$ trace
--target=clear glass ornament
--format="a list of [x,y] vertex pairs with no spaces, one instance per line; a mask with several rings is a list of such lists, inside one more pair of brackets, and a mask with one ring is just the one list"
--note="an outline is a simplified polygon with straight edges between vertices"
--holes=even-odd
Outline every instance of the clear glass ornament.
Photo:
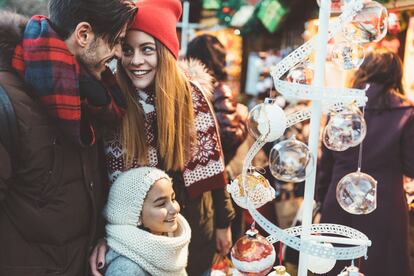
[[306,176],[306,168],[309,166],[313,166],[314,161],[311,153],[307,145],[297,140],[293,134],[289,139],[280,142],[273,147],[270,152],[269,159],[269,167],[272,174],[275,178],[282,181],[291,182],[301,182],[305,180]]
[[357,69],[363,63],[365,56],[364,48],[362,46],[345,41],[342,41],[334,46],[332,53],[332,60],[340,69],[344,70],[348,70]]
[[312,84],[314,76],[314,70],[312,65],[308,63],[304,62],[306,63],[300,63],[290,69],[287,75],[286,80],[293,83],[304,84],[308,84],[308,85]]
[[342,270],[338,276],[363,276],[365,275],[360,272],[359,273],[359,268],[355,266],[354,265],[352,261],[352,265],[348,267],[346,267]]
[[[255,208],[259,208],[268,202],[275,198],[275,192],[274,188],[270,185],[269,181],[262,175],[256,171],[249,171],[246,176],[246,188],[249,199]],[[246,192],[243,186],[242,178],[242,174],[240,174],[227,186],[227,190],[231,195],[236,204],[243,208],[247,209]]]
[[266,276],[292,276],[287,272],[286,271],[286,267],[282,265],[278,265],[273,268],[275,270]]
[[[341,13],[344,9],[345,5],[349,2],[351,1],[349,0],[331,0],[331,13]],[[321,0],[317,0],[318,5],[320,6]]]
[[[309,255],[308,258],[308,270],[316,274],[324,274],[332,270],[334,267],[336,263],[336,259],[332,259],[322,258],[317,256]],[[335,247],[330,243],[320,243],[320,244],[328,249],[332,249]],[[314,241],[312,242],[316,243],[318,242]]]
[[329,149],[336,151],[344,151],[351,147],[357,146],[362,142],[366,135],[366,130],[367,128],[365,120],[361,111],[355,105],[351,105],[342,111],[338,113],[333,114],[324,129],[322,138],[325,146]]
[[388,14],[387,10],[384,6],[379,3],[375,1],[370,1],[364,3],[362,10],[356,15],[351,23],[345,26],[344,31],[344,36],[349,42],[354,43],[363,44],[373,42],[379,42],[383,38],[384,38],[387,32]]
[[372,212],[376,209],[377,205],[377,182],[374,178],[367,174],[363,173],[359,171],[348,174],[341,179],[337,185],[336,193],[336,197],[339,204],[343,209],[349,213],[357,215],[368,214]]
[[274,99],[267,98],[264,103],[259,104],[252,109],[249,113],[247,124],[248,131],[253,137],[257,139],[260,137],[267,142],[271,142],[277,139],[282,136],[286,128],[287,119],[283,109],[276,104]]

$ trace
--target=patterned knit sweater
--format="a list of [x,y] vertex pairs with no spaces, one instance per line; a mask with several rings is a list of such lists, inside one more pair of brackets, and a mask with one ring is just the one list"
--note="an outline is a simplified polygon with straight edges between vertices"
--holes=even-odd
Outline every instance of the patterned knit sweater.
[[[214,115],[210,106],[204,94],[196,85],[192,84],[193,90],[192,97],[194,110],[195,126],[197,135],[194,143],[191,147],[192,153],[192,158],[187,162],[183,171],[182,175],[187,192],[192,197],[200,196],[203,192],[225,187],[226,181],[223,158],[220,141]],[[149,166],[160,167],[157,148],[157,116],[155,108],[155,94],[142,91],[137,91],[137,99],[142,106],[145,113],[145,129],[148,147],[147,164]],[[119,174],[130,168],[125,168],[122,155],[123,151],[121,143],[119,129],[110,138],[106,139],[105,144],[106,159],[111,183],[116,179]],[[133,163],[133,168],[141,166],[145,164],[138,164],[136,158]]]

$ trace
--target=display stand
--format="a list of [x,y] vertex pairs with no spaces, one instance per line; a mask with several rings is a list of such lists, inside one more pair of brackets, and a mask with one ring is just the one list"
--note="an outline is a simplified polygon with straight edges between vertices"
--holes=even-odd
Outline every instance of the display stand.
[[[351,22],[355,16],[363,7],[363,0],[348,1],[345,9],[335,22],[329,27],[331,0],[321,0],[319,16],[319,31],[317,36],[301,46],[285,58],[270,71],[274,80],[277,91],[286,97],[303,100],[308,100],[312,101],[312,107],[290,114],[286,114],[286,128],[305,120],[310,119],[309,149],[314,158],[318,156],[319,132],[322,113],[327,113],[331,111],[340,111],[354,101],[360,107],[365,106],[366,101],[365,90],[342,88],[324,88],[325,64],[328,41],[347,24]],[[257,132],[261,134],[252,146],[247,154],[243,164],[242,183],[243,190],[248,194],[244,198],[246,206],[253,218],[269,235],[266,239],[273,243],[280,241],[284,244],[300,252],[298,276],[306,276],[308,271],[307,257],[311,255],[323,259],[350,260],[361,257],[367,256],[367,250],[371,243],[367,236],[359,231],[346,226],[334,224],[312,224],[312,212],[315,186],[316,162],[307,167],[303,211],[302,226],[285,229],[281,229],[269,221],[257,211],[254,204],[250,201],[246,183],[247,175],[254,157],[265,144],[272,141],[272,127],[274,128],[274,122],[281,118],[270,118],[266,112],[273,107],[266,106],[263,110],[264,115],[258,123]],[[315,79],[312,85],[293,83],[281,79],[287,71],[299,63],[304,61],[314,51],[316,51]],[[340,244],[345,246],[325,246],[322,242]],[[271,99],[267,99],[264,105],[271,105]]]
[[183,4],[183,8],[182,21],[180,25],[177,27],[181,27],[181,39],[180,56],[185,56],[185,55],[187,51],[189,28],[190,29],[189,23],[189,19],[190,5],[189,1],[184,1]]
[[[327,52],[328,30],[330,14],[331,0],[321,0],[319,15],[318,42],[316,49],[316,65],[314,85],[318,87],[324,86],[325,80],[325,63]],[[314,168],[307,167],[307,169],[303,204],[302,231],[301,239],[309,239],[312,220],[312,214],[315,185],[317,162],[314,162]],[[322,116],[322,102],[315,100],[312,103],[310,125],[309,141],[308,145],[311,153],[314,157],[318,156],[318,147],[320,124]],[[300,251],[299,257],[298,276],[307,275],[307,256],[305,252]]]

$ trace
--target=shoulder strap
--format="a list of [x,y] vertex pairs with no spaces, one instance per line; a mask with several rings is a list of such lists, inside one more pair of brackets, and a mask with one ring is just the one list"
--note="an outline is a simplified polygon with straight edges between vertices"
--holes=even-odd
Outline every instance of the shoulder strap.
[[16,117],[13,106],[8,95],[5,90],[3,86],[0,85],[0,141],[4,146],[9,153],[11,160],[13,169],[16,167],[16,162],[18,150],[17,146],[18,130],[17,122]]

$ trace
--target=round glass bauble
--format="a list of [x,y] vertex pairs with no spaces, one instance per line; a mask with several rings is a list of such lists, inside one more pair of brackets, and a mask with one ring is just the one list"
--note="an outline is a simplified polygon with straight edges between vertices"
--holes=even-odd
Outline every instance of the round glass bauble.
[[332,53],[332,60],[340,69],[345,70],[350,70],[357,69],[363,63],[365,56],[364,48],[357,44],[353,44],[343,41],[334,46]]
[[309,63],[300,63],[290,69],[287,75],[286,80],[293,83],[303,84],[307,84],[308,85],[312,84],[314,76],[314,71],[312,67]]
[[275,198],[275,190],[271,186],[269,182],[264,176],[254,170],[253,172],[247,173],[246,178],[245,188],[243,187],[242,174],[238,176],[227,186],[227,190],[231,195],[236,204],[243,208],[247,209],[246,194],[248,195],[249,200],[256,209],[262,206]]
[[340,276],[363,276],[365,275],[360,272],[359,273],[359,268],[355,266],[353,264],[351,265],[352,266],[346,267],[337,275]]
[[377,205],[377,182],[374,178],[367,174],[358,171],[348,174],[341,179],[337,185],[336,193],[336,197],[339,204],[343,209],[349,213],[357,215],[369,214],[375,210]]
[[[332,270],[334,267],[336,263],[336,259],[328,259],[315,256],[309,254],[308,259],[308,270],[316,274],[324,274]],[[334,246],[330,243],[323,243],[319,244],[329,249],[334,249]]]
[[323,142],[325,146],[329,149],[336,151],[344,151],[351,147],[357,146],[362,142],[366,135],[366,123],[362,113],[360,112],[358,108],[351,107],[344,110],[331,116],[331,117],[328,123],[325,127],[323,133]]
[[344,36],[349,42],[354,43],[363,44],[373,42],[378,42],[385,37],[387,32],[388,18],[388,14],[387,10],[384,6],[379,3],[375,1],[369,1],[364,3],[362,9],[354,18],[350,23],[345,26],[344,31]]
[[297,140],[296,140],[294,136],[286,140],[282,141],[275,145],[273,147],[270,152],[269,159],[269,167],[271,172],[273,176],[279,180],[287,182],[301,182],[305,180],[306,176],[306,170],[308,166],[313,167],[313,158],[311,153],[307,145]]
[[273,100],[268,100],[268,98],[265,102],[258,105],[253,108],[249,113],[247,124],[248,130],[253,137],[257,139],[262,139],[267,142],[271,142],[277,139],[282,136],[286,128],[287,119],[285,114],[282,108],[277,105]]
[[388,15],[388,33],[392,35],[397,35],[401,30],[401,26],[399,17],[397,13],[395,12],[390,12]]
[[286,267],[282,265],[279,265],[274,267],[274,271],[267,275],[268,276],[292,276],[287,272],[286,271]]
[[273,245],[268,242],[266,238],[258,234],[257,230],[251,229],[246,232],[246,235],[238,239],[231,250],[231,257],[233,264],[238,271],[242,273],[242,275],[256,276],[263,275],[267,275],[272,268],[276,258],[275,249],[274,251]]

